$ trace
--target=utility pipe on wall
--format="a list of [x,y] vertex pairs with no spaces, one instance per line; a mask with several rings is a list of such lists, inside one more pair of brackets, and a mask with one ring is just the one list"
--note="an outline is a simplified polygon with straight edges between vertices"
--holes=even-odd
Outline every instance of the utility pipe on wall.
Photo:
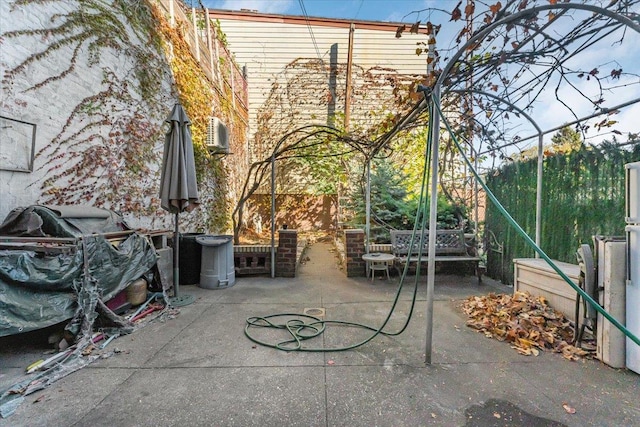
[[355,28],[355,24],[351,22],[349,31],[348,48],[347,68],[346,75],[345,103],[344,112],[345,116],[344,121],[345,121],[344,126],[345,132],[349,132],[350,118],[351,99],[352,91],[352,75],[353,53],[354,36]]
[[275,278],[276,253],[275,246],[275,236],[276,218],[275,211],[276,197],[275,180],[276,176],[275,171],[276,164],[275,159],[275,155],[276,149],[274,149],[271,158],[271,278]]

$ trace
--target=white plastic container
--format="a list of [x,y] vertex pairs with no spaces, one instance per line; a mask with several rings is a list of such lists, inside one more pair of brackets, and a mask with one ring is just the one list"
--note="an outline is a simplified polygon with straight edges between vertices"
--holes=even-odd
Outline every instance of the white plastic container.
[[629,163],[625,165],[626,177],[626,197],[625,222],[628,224],[640,224],[640,162],[635,162],[633,163]]
[[233,236],[227,235],[204,235],[196,237],[196,241],[202,246],[201,270],[199,287],[209,289],[218,289],[233,286],[235,282],[235,274],[233,244]]
[[[625,229],[627,236],[627,271],[626,294],[626,326],[629,331],[637,337],[640,337],[640,225],[628,225]],[[626,362],[627,368],[637,373],[640,373],[640,346],[627,337],[626,344]]]

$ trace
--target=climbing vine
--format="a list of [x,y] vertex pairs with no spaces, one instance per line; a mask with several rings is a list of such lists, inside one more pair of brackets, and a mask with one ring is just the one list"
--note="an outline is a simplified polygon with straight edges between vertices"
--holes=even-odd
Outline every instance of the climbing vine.
[[[47,156],[46,178],[41,184],[43,195],[42,202],[46,204],[94,203],[98,206],[110,206],[118,210],[150,214],[154,213],[153,206],[145,206],[144,200],[154,197],[156,192],[152,180],[154,175],[150,165],[154,162],[153,146],[160,136],[160,128],[149,121],[146,106],[135,102],[131,97],[127,83],[110,72],[105,72],[105,90],[86,98],[75,108],[63,129],[52,142],[38,153],[39,157]],[[111,116],[107,113],[117,108],[125,100],[130,109],[127,115]],[[66,131],[73,126],[76,118],[80,123],[89,112],[92,118],[87,124],[71,133]]]
[[[45,28],[17,30],[3,33],[3,38],[12,39],[37,36],[46,41],[50,41],[41,51],[30,55],[19,64],[5,74],[5,83],[9,82],[17,75],[26,71],[28,67],[40,63],[46,58],[55,54],[64,55],[63,48],[70,48],[72,52],[67,68],[27,88],[25,92],[34,91],[52,82],[64,79],[76,70],[80,56],[86,51],[87,65],[93,66],[99,63],[103,49],[110,49],[117,55],[123,54],[132,58],[140,69],[137,73],[140,80],[141,94],[146,95],[145,100],[149,102],[155,93],[148,90],[152,87],[158,87],[160,76],[151,69],[145,69],[144,65],[156,59],[142,48],[127,30],[126,22],[130,23],[135,35],[143,38],[157,48],[161,45],[158,36],[148,31],[153,28],[145,14],[149,10],[139,3],[126,0],[115,0],[111,6],[99,0],[77,0],[77,7],[64,14],[54,14],[50,19],[52,26]],[[11,7],[12,12],[19,7],[59,3],[59,0],[16,0]],[[126,20],[121,19],[121,14],[125,16]]]
[[[36,154],[39,176],[30,186],[39,186],[41,194],[38,204],[91,204],[150,218],[167,218],[158,201],[159,173],[164,135],[167,129],[164,121],[174,102],[181,101],[191,119],[197,171],[203,208],[188,216],[187,225],[198,230],[223,230],[228,226],[229,205],[225,166],[207,152],[205,142],[208,120],[213,108],[235,125],[238,120],[228,103],[202,71],[186,43],[181,26],[172,29],[155,2],[127,0],[80,0],[73,2],[54,0],[15,0],[10,7],[11,13],[26,7],[49,17],[38,21],[46,24],[7,31],[0,35],[1,39],[19,45],[41,45],[42,49],[26,56],[5,70],[2,86],[7,100],[19,108],[28,107],[35,94],[45,89],[63,92],[70,86],[81,90],[68,92],[70,96],[89,92],[86,96],[79,95],[57,133]],[[100,84],[89,87],[86,81],[95,80],[95,74],[101,75]],[[232,126],[233,132],[242,132],[242,126]],[[88,78],[79,80],[73,77],[82,73]],[[45,76],[32,80],[25,75]],[[50,70],[47,75],[33,70]],[[64,65],[50,68],[51,63]]]
[[[257,113],[256,132],[252,144],[251,169],[243,188],[243,192],[234,210],[234,232],[237,237],[242,231],[247,214],[245,207],[250,209],[249,198],[257,191],[268,192],[269,177],[267,173],[272,153],[278,160],[276,179],[277,191],[281,193],[330,194],[357,194],[362,187],[363,173],[355,170],[367,157],[391,155],[380,147],[381,141],[393,128],[399,117],[410,109],[416,97],[415,86],[423,76],[400,75],[396,70],[378,67],[367,69],[354,65],[352,71],[351,116],[348,134],[345,130],[345,116],[340,111],[346,95],[346,64],[328,64],[321,60],[298,58],[287,65],[274,79],[266,100]],[[426,125],[426,114],[421,114],[411,127],[402,131],[398,137],[405,137]],[[424,155],[420,149],[411,153],[418,157]],[[330,75],[335,84],[325,85]]]
[[[50,25],[39,28],[30,28],[4,32],[1,37],[19,44],[38,38],[44,41],[42,50],[31,54],[5,72],[2,89],[12,94],[15,102],[27,104],[19,99],[26,94],[40,91],[46,86],[63,89],[72,84],[73,76],[93,68],[103,76],[96,92],[80,99],[63,122],[61,129],[35,156],[41,163],[39,170],[44,173],[42,180],[31,185],[40,185],[41,195],[39,203],[52,204],[66,204],[89,203],[139,215],[152,215],[156,213],[158,204],[148,202],[156,198],[153,180],[157,173],[157,155],[152,152],[163,134],[158,122],[163,113],[162,90],[168,71],[159,50],[161,41],[146,3],[123,0],[116,0],[111,4],[95,0],[85,0],[63,5],[53,0],[40,0],[36,2],[17,0],[12,5],[12,12],[18,8],[39,7],[58,11],[49,18]],[[50,62],[61,63],[65,57],[67,65],[14,94],[14,82],[18,77],[31,72],[37,67],[47,69]],[[118,65],[127,71],[114,71]],[[73,81],[79,88],[82,82]]]
[[[230,188],[228,180],[229,173],[219,157],[211,155],[206,146],[207,128],[211,115],[223,116],[229,125],[235,119],[227,99],[231,98],[232,93],[219,94],[192,54],[189,46],[179,28],[172,28],[166,20],[158,18],[158,29],[167,43],[168,54],[178,97],[190,118],[192,124],[191,128],[202,209],[204,218],[201,223],[191,223],[193,229],[225,231],[229,225],[229,215],[231,202],[228,195]],[[229,126],[233,129],[241,128],[237,126]],[[239,140],[244,139],[235,132]],[[160,13],[156,8],[155,13]]]

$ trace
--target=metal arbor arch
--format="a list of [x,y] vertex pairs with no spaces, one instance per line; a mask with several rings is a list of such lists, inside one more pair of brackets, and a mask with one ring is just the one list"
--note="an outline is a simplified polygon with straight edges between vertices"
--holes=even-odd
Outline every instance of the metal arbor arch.
[[[537,6],[504,16],[494,22],[487,25],[471,36],[468,40],[452,57],[447,63],[429,93],[425,92],[425,104],[430,101],[439,109],[441,93],[451,93],[455,90],[447,90],[445,84],[451,72],[462,56],[472,47],[492,33],[495,29],[515,23],[523,19],[535,16],[540,12],[558,10],[564,12],[575,10],[587,11],[606,17],[615,22],[640,34],[640,23],[619,12],[588,4],[559,3]],[[432,148],[429,229],[432,233],[436,228],[438,177],[438,143],[440,135],[440,117],[442,113],[438,111],[431,119],[430,123]],[[435,239],[430,238],[427,277],[427,322],[425,362],[431,364],[432,343],[433,303],[435,272]],[[530,240],[537,253],[544,258],[559,275],[573,287],[587,302],[593,306],[627,336],[640,346],[640,341],[600,307],[590,296],[585,294],[580,288],[576,288],[570,280],[521,229],[524,238]],[[534,124],[539,136],[547,132],[542,132],[539,126],[531,118],[527,117]],[[538,182],[541,178],[540,169],[541,164],[540,145],[538,151],[539,157]],[[539,224],[536,224],[536,236],[539,240]],[[634,104],[640,100],[637,99],[627,104]],[[473,170],[474,174],[479,178],[477,171]],[[538,200],[537,211],[541,208]],[[497,200],[491,199],[495,203],[500,204]],[[607,110],[603,110],[601,114],[606,114]],[[631,1],[630,5],[636,4]],[[514,50],[521,48],[517,46]],[[541,31],[535,34],[540,35]]]

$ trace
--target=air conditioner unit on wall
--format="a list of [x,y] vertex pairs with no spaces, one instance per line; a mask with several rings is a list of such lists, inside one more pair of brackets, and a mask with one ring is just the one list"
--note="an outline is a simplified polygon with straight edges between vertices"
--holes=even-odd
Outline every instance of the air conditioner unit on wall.
[[218,117],[210,117],[207,132],[206,144],[208,149],[215,154],[229,154],[229,141],[227,128]]

